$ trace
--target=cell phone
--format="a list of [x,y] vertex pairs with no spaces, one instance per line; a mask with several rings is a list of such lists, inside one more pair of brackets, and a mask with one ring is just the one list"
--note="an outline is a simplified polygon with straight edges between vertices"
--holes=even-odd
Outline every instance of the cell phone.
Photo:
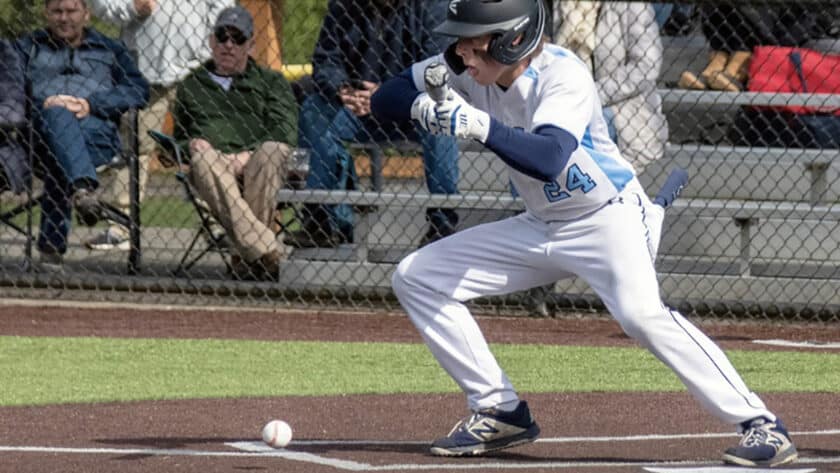
[[353,88],[359,90],[366,90],[366,88],[363,81],[359,79],[351,79],[348,81],[348,85]]

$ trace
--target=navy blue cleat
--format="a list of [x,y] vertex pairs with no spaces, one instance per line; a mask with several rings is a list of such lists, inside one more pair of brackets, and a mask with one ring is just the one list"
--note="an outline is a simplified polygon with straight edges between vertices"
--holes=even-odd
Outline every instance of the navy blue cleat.
[[798,458],[798,454],[783,423],[778,419],[772,422],[765,418],[761,417],[745,422],[742,426],[744,430],[743,436],[737,447],[727,449],[722,459],[727,463],[752,467],[773,467],[793,462]]
[[434,441],[430,450],[433,455],[442,456],[475,456],[531,442],[537,439],[540,432],[539,428],[532,418],[526,402],[521,400],[513,412],[504,412],[492,408],[479,411],[460,421],[447,436]]

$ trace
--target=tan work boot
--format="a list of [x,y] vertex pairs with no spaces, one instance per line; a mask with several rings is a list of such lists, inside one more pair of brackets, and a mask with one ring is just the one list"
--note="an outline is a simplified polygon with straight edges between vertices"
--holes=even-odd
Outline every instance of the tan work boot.
[[684,71],[681,76],[678,82],[678,87],[683,89],[704,90],[709,88],[708,84],[711,77],[723,72],[729,60],[729,54],[723,51],[711,51],[709,57],[709,62],[699,76],[690,71]]
[[736,51],[731,54],[723,71],[713,75],[707,81],[708,85],[711,89],[730,92],[739,92],[744,90],[744,86],[748,78],[749,64],[752,53],[748,51]]

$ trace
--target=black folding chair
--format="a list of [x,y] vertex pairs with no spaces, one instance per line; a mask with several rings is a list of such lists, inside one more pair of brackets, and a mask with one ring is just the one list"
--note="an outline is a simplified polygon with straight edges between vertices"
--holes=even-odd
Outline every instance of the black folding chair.
[[[155,130],[149,130],[148,134],[173,158],[177,167],[175,175],[182,187],[188,200],[193,206],[200,220],[200,226],[193,237],[173,273],[177,275],[182,276],[202,258],[211,251],[219,254],[228,270],[233,271],[228,259],[229,253],[229,245],[226,234],[213,232],[215,220],[209,209],[196,195],[186,171],[186,167],[189,163],[180,146],[173,137]],[[190,257],[198,242],[202,238],[207,242],[206,246],[195,255]]]
[[[137,109],[131,109],[125,113],[130,124],[123,148],[119,154],[110,162],[97,168],[97,174],[129,165],[129,185],[130,207],[128,214],[106,202],[99,201],[98,219],[116,223],[129,229],[130,247],[128,261],[128,274],[135,274],[139,270],[141,255],[140,232],[139,179],[139,161],[137,155],[138,144],[137,135]],[[32,245],[35,240],[32,215],[34,208],[40,206],[45,197],[42,193],[35,195],[34,190],[34,182],[37,166],[36,147],[34,143],[34,133],[30,122],[27,127],[26,147],[29,156],[30,178],[26,191],[27,197],[24,202],[0,214],[0,222],[7,225],[26,238],[25,249],[25,265],[31,268],[32,254]],[[22,213],[28,215],[25,227],[20,226],[13,220]]]

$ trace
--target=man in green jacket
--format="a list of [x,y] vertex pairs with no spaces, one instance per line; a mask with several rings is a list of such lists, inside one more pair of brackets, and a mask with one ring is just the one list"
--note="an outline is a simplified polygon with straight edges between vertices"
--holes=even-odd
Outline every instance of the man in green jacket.
[[213,58],[189,75],[178,88],[173,114],[175,121],[175,137],[189,153],[191,161],[190,176],[198,196],[206,202],[213,215],[227,232],[234,250],[233,265],[236,276],[252,275],[262,279],[273,279],[279,274],[279,264],[287,255],[286,248],[271,228],[276,206],[276,192],[284,185],[291,149],[297,141],[297,107],[290,85],[280,73],[259,66],[248,56],[254,45],[252,17],[246,9],[237,6],[225,9],[220,13],[209,41]]

